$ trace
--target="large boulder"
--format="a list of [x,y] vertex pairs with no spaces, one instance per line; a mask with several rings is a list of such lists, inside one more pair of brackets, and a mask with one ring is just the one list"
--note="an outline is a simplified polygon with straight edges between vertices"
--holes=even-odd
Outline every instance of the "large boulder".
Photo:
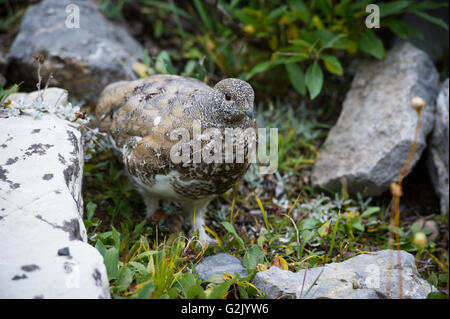
[[431,60],[424,52],[405,42],[394,47],[383,60],[363,63],[359,66],[343,105],[343,109],[335,126],[331,129],[313,169],[312,176],[312,186],[321,185],[336,190],[340,189],[342,179],[346,180],[349,192],[364,192],[373,197],[389,189],[390,183],[398,178],[399,173],[407,159],[414,139],[418,115],[416,111],[411,105],[412,97],[419,96],[427,102],[422,111],[420,131],[415,152],[409,166],[408,173],[419,159],[426,145],[426,138],[434,124],[434,99],[439,75]]
[[[296,273],[274,267],[264,272],[258,272],[253,281],[254,285],[266,294],[269,299],[283,298],[292,299],[314,299],[319,298],[342,299],[379,299],[392,298],[397,299],[399,295],[399,264],[397,260],[397,251],[389,250],[384,250],[378,252],[359,255],[340,263],[333,263],[310,269],[303,269]],[[414,256],[404,251],[400,251],[401,257],[402,297],[408,299],[425,299],[429,293],[437,289],[420,277],[416,267]]]
[[436,101],[436,112],[434,128],[430,140],[427,156],[427,164],[431,179],[436,193],[440,199],[441,214],[447,214],[449,210],[449,78],[441,85]]
[[10,103],[0,119],[0,231],[0,298],[109,298],[109,284],[103,259],[99,252],[87,242],[87,235],[83,220],[83,202],[81,194],[83,163],[83,145],[78,124],[59,118],[63,116],[70,116],[71,104],[67,102],[67,91],[61,89],[54,88],[30,94],[14,94],[9,97]]
[[42,67],[43,87],[50,73],[54,76],[49,85],[62,87],[70,91],[72,96],[94,103],[105,86],[115,81],[135,78],[131,64],[143,56],[143,49],[138,42],[131,38],[123,26],[112,23],[104,17],[95,1],[67,0],[45,0],[40,3],[29,8],[23,18],[19,33],[13,43],[10,50],[10,62],[7,75],[10,82],[18,83],[24,81],[22,88],[35,88],[38,82],[37,71],[37,64],[32,57],[42,55],[46,58]]

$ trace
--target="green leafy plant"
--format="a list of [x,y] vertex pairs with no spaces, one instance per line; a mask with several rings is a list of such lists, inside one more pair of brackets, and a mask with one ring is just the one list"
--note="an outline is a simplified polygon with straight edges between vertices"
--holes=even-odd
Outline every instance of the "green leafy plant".
[[[380,29],[368,29],[364,23],[367,16],[366,6],[372,2],[367,0],[357,1],[342,0],[335,2],[329,0],[305,1],[299,0],[283,1],[277,0],[255,1],[218,1],[214,7],[210,2],[198,0],[176,4],[172,1],[139,0],[142,7],[149,17],[157,17],[157,21],[174,20],[175,28],[160,29],[158,37],[179,37],[183,39],[182,54],[185,59],[197,59],[203,56],[208,56],[208,68],[211,77],[216,72],[228,77],[238,77],[251,82],[256,89],[266,92],[283,94],[290,83],[295,91],[305,97],[308,93],[311,99],[317,98],[321,91],[328,76],[344,76],[342,61],[357,53],[364,53],[380,60],[385,54],[385,47],[377,31],[388,29],[401,38],[422,37],[418,31],[404,23],[400,18],[403,13],[411,13],[447,29],[445,22],[426,13],[430,10],[449,6],[444,2],[399,0],[380,3]],[[276,87],[270,89],[270,83],[277,83]]]
[[3,85],[0,84],[0,107],[7,107],[3,104],[5,104],[7,97],[14,93],[17,93],[19,89],[19,85],[17,84],[15,84],[11,86],[8,88],[3,88]]

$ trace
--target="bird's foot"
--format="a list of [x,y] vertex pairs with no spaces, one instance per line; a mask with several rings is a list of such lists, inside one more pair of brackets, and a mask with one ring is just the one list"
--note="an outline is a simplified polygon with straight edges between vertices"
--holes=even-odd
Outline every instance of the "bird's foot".
[[195,239],[197,234],[197,229],[198,231],[198,237],[197,239],[202,246],[203,246],[207,243],[209,245],[217,245],[218,243],[216,239],[212,238],[208,235],[203,227],[195,229],[192,230],[190,234],[190,237]]

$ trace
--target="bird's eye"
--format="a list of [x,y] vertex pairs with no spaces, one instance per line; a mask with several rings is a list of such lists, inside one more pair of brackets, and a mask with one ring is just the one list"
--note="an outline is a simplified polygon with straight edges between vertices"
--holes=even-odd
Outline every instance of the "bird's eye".
[[231,96],[230,95],[226,93],[225,95],[225,99],[228,101],[232,100],[231,99]]

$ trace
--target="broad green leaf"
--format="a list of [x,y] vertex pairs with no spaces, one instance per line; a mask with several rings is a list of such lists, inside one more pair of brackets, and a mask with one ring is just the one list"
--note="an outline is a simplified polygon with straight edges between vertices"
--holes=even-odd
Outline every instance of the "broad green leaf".
[[295,17],[299,18],[300,20],[304,22],[308,22],[310,14],[309,8],[308,7],[304,2],[303,0],[289,0],[288,3],[290,7],[292,15]]
[[234,10],[234,15],[241,21],[243,25],[257,25],[258,23],[258,18],[251,14],[250,14],[249,10],[241,9],[239,10]]
[[445,294],[444,294],[440,292],[431,292],[427,295],[426,299],[446,299],[446,298]]
[[97,206],[98,205],[92,202],[89,202],[86,206],[87,216],[87,220],[91,220],[95,212]]
[[325,66],[329,72],[334,74],[341,75],[343,74],[343,69],[338,59],[335,57],[331,55],[322,55],[322,58],[324,62]]
[[197,63],[197,61],[193,60],[189,60],[186,64],[184,70],[184,72],[180,75],[185,76],[190,77],[192,74],[195,70]]
[[343,34],[338,34],[336,35],[324,42],[319,52],[320,52],[326,49],[331,48],[340,49],[344,49],[345,47],[345,43],[343,42],[338,42],[346,36]]
[[148,49],[144,49],[144,51],[142,61],[147,67],[150,67],[151,65],[151,58],[149,54]]
[[330,21],[332,16],[332,9],[330,5],[329,4],[330,1],[326,0],[316,0],[316,4],[319,10],[320,9],[322,11],[328,21]]
[[114,244],[114,246],[119,252],[120,250],[120,237],[121,237],[119,232],[112,226],[112,236]]
[[146,251],[137,255],[134,259],[134,260],[138,261],[144,258],[145,257],[150,257],[152,256],[160,253],[160,251],[153,250],[151,251]]
[[115,248],[109,248],[105,253],[104,257],[104,261],[109,279],[116,279],[118,275],[119,257],[119,251]]
[[364,10],[367,5],[374,2],[373,0],[360,0],[358,1],[351,1],[351,9],[354,11],[359,10]]
[[294,39],[289,41],[290,44],[294,45],[294,47],[306,48],[306,49],[310,50],[313,44],[303,39]]
[[382,18],[391,15],[400,13],[404,9],[408,7],[409,3],[409,1],[405,0],[401,0],[399,1],[395,1],[388,3],[380,3],[378,4],[380,8],[380,17]]
[[228,222],[222,222],[222,224],[227,231],[233,235],[238,242],[241,247],[241,248],[245,249],[245,245],[243,240],[242,239],[237,233],[235,230],[234,226]]
[[237,278],[238,277],[236,277],[231,280],[221,284],[216,285],[213,289],[208,296],[209,299],[224,299],[226,296],[226,294],[232,284],[236,282]]
[[240,286],[238,286],[238,289],[241,299],[249,299],[249,296],[245,289],[246,288],[244,288]]
[[116,285],[120,291],[126,290],[130,285],[133,280],[134,272],[128,267],[122,267],[119,272],[118,278],[116,284]]
[[137,298],[142,299],[148,299],[154,291],[155,289],[154,283],[152,282],[150,282],[146,284],[138,291]]
[[246,267],[249,272],[256,270],[257,265],[259,264],[263,264],[264,262],[264,255],[260,247],[256,245],[252,245],[252,246],[248,251],[243,258],[242,263],[244,267]]
[[192,273],[184,273],[178,280],[177,284],[176,284],[182,292],[185,297],[187,296],[189,288],[193,286],[198,285],[199,281],[196,276]]
[[155,70],[160,74],[176,74],[176,71],[172,65],[170,57],[168,52],[164,50],[158,54],[154,68],[155,66]]
[[445,22],[445,21],[441,19],[430,15],[424,12],[418,11],[413,11],[414,14],[430,22],[440,26],[446,30],[449,31],[448,26]]
[[318,219],[311,217],[301,220],[298,224],[298,227],[299,231],[310,230],[311,230],[321,225],[320,221]]
[[190,21],[194,20],[193,19],[192,15],[186,12],[186,11],[175,5],[170,3],[166,3],[166,1],[150,0],[145,0],[145,4],[151,6],[156,7],[170,11],[177,15],[179,15],[185,18]]
[[360,231],[364,231],[364,225],[362,225],[359,221],[355,221],[351,223],[352,227]]
[[362,34],[359,40],[359,46],[362,51],[367,53],[377,58],[377,59],[381,59],[384,57],[385,51],[382,41],[371,31],[366,31],[366,32]]
[[387,20],[386,24],[391,30],[395,35],[403,39],[407,39],[410,38],[411,34],[411,29],[407,24],[400,20],[396,19],[392,19],[388,21]]
[[148,274],[148,270],[147,269],[143,264],[136,262],[132,262],[134,261],[130,262],[127,264],[133,267],[133,268],[143,275]]
[[194,4],[199,14],[202,21],[206,27],[208,31],[212,32],[213,30],[211,21],[209,17],[210,16],[206,10],[205,9],[202,2],[198,0],[194,0]]
[[204,291],[200,285],[196,285],[189,287],[189,289],[187,291],[186,299],[206,299],[206,296]]
[[271,21],[276,20],[278,18],[286,11],[287,7],[286,5],[282,6],[281,6],[272,11],[266,16],[266,20]]
[[446,7],[450,6],[449,5],[449,3],[445,2],[440,2],[424,1],[420,1],[416,3],[410,5],[409,9],[415,11],[430,10]]
[[308,59],[309,58],[308,54],[304,53],[298,53],[298,54],[291,56],[287,58],[286,58],[284,63],[287,64],[291,63],[300,62]]
[[275,66],[280,64],[284,62],[284,59],[274,59],[276,60],[265,61],[260,63],[253,67],[245,77],[246,82],[247,81],[253,77],[255,75],[259,73],[264,72]]
[[367,217],[371,215],[380,211],[380,207],[370,207],[364,211],[361,215],[361,217]]
[[305,77],[305,82],[306,86],[308,89],[310,94],[310,98],[313,99],[319,94],[322,88],[323,84],[323,74],[321,68],[316,60],[312,65],[309,66],[306,72]]
[[177,288],[175,287],[171,287],[173,288],[170,288],[167,294],[168,295],[168,299],[176,299],[178,296],[179,292]]
[[334,227],[334,228],[331,240],[329,251],[328,255],[331,256],[333,251],[335,241],[338,228],[339,224],[340,216],[341,211],[339,210]]
[[106,251],[106,249],[103,243],[99,240],[97,240],[95,246],[95,247],[100,253],[103,257],[105,257]]
[[304,96],[306,95],[305,76],[303,71],[299,64],[295,63],[288,63],[290,64],[285,64],[285,67],[288,73],[288,76],[292,85],[298,93]]

